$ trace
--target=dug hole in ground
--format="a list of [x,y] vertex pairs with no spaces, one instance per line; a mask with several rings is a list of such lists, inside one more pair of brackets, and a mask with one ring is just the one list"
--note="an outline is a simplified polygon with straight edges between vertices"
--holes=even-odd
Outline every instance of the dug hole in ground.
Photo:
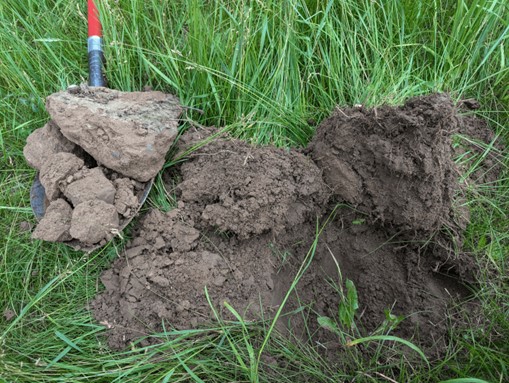
[[[164,171],[167,189],[177,196],[177,207],[167,213],[153,209],[139,220],[132,233],[132,238],[109,270],[102,272],[101,281],[105,288],[90,304],[95,320],[105,326],[109,346],[119,350],[140,339],[140,345],[156,343],[161,339],[149,335],[167,329],[188,329],[207,325],[215,320],[211,304],[225,320],[236,319],[225,306],[225,301],[246,320],[269,319],[275,315],[303,263],[312,260],[286,304],[277,325],[281,333],[319,344],[321,349],[334,354],[342,347],[333,328],[323,323],[327,317],[345,327],[356,326],[360,336],[378,330],[411,340],[429,353],[440,354],[446,345],[448,327],[456,321],[453,305],[470,294],[467,286],[475,280],[476,268],[474,260],[462,250],[462,233],[468,223],[468,211],[465,207],[464,188],[458,181],[461,171],[453,161],[452,134],[460,132],[489,142],[491,134],[484,121],[459,111],[447,95],[434,94],[411,99],[401,107],[357,108],[339,109],[319,125],[315,136],[306,149],[282,149],[268,146],[258,147],[221,135],[213,128],[186,131],[177,143],[180,153],[196,146],[185,162]],[[353,303],[351,321],[338,317],[338,310],[356,291],[358,307]],[[77,208],[66,193],[69,183],[57,183],[55,199]],[[119,179],[125,177],[126,166],[113,170]],[[65,226],[57,219],[53,224],[66,234]],[[172,122],[181,113],[173,107]],[[66,135],[82,149],[80,140]],[[135,180],[139,176],[131,173],[127,178]],[[100,139],[111,140],[107,132]]]

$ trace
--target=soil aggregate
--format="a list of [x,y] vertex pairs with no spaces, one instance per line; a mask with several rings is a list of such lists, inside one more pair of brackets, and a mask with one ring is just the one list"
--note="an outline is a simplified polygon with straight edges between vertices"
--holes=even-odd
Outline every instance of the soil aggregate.
[[[383,106],[375,109],[349,108],[338,110],[318,126],[316,135],[305,150],[258,147],[224,136],[212,140],[192,153],[185,162],[165,172],[164,177],[178,201],[177,207],[165,213],[153,209],[138,222],[126,247],[100,279],[104,288],[89,305],[95,319],[105,327],[109,346],[119,350],[138,340],[143,345],[159,342],[149,335],[163,330],[196,328],[214,321],[213,308],[225,320],[235,319],[229,309],[233,308],[248,321],[270,318],[280,306],[298,270],[310,252],[318,227],[326,222],[310,264],[291,296],[278,323],[278,330],[320,345],[320,350],[334,354],[343,347],[334,333],[318,325],[318,316],[337,318],[347,280],[352,281],[359,296],[355,324],[362,335],[383,331],[410,339],[429,353],[440,353],[447,341],[448,322],[455,322],[453,305],[470,294],[469,285],[477,273],[475,260],[462,251],[462,232],[468,222],[468,211],[461,207],[465,187],[458,182],[460,171],[453,161],[452,134],[462,130],[465,120],[447,95],[434,94],[408,100],[402,107]],[[121,215],[125,204],[116,201],[119,195],[131,197],[136,185],[129,179],[118,176],[112,181],[116,188],[114,210]],[[218,132],[212,128],[187,131],[178,142],[180,152]],[[470,130],[487,130],[482,120],[473,118],[467,120]]]
[[71,226],[69,232],[71,236],[86,245],[92,245],[103,240],[110,240],[119,228],[119,217],[115,206],[99,199],[87,200],[75,206],[72,212]]
[[60,198],[51,202],[46,211],[45,215],[37,226],[32,234],[32,238],[55,242],[62,242],[71,240],[70,229],[71,225],[72,209],[68,202]]
[[84,169],[84,171],[75,173],[69,180],[70,182],[65,186],[63,191],[66,198],[71,202],[73,206],[76,206],[87,200],[101,200],[109,204],[113,204],[115,200],[116,189],[113,183],[108,180],[99,167],[89,169]]
[[44,187],[47,199],[51,202],[60,196],[60,183],[64,182],[74,174],[81,170],[84,165],[84,161],[71,153],[61,152],[50,156],[48,158],[43,164],[40,170],[40,179],[41,183]]
[[53,121],[49,121],[44,127],[36,130],[27,138],[27,142],[24,148],[24,156],[30,166],[37,169],[41,169],[43,164],[52,155],[63,152],[74,153],[78,150],[77,146],[73,143],[65,138]]
[[139,209],[150,180],[161,170],[168,150],[175,138],[181,108],[175,96],[158,92],[121,92],[104,88],[92,88],[82,85],[48,96],[46,106],[52,119],[43,127],[34,131],[27,139],[24,154],[28,163],[39,171],[38,177],[45,193],[45,213],[33,234],[33,238],[42,240],[64,242],[77,249],[89,251],[105,243],[126,226]]

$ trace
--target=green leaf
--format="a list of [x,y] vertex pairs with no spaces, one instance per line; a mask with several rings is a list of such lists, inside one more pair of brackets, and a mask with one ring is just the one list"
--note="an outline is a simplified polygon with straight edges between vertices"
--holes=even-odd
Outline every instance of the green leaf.
[[168,372],[165,376],[161,383],[169,383],[175,371],[175,368],[174,368]]
[[345,283],[347,290],[347,297],[349,304],[349,305],[352,310],[352,311],[356,311],[358,308],[358,296],[355,285],[354,284],[350,279],[347,279]]
[[355,314],[358,308],[358,297],[356,289],[354,284],[351,280],[347,279],[345,282],[346,290],[347,290],[346,295],[343,300],[339,305],[338,309],[338,313],[341,324],[347,328],[351,328],[354,322]]
[[330,331],[335,333],[339,333],[339,330],[335,322],[330,318],[326,316],[319,316],[317,320],[319,325],[324,328]]
[[67,345],[80,352],[83,352],[81,348],[80,348],[72,341],[62,333],[57,330],[55,331],[55,335],[66,343]]
[[400,343],[408,347],[417,353],[429,366],[429,362],[423,351],[418,347],[412,343],[404,339],[395,336],[385,335],[378,335],[376,336],[371,336],[350,341],[347,344],[348,347],[354,346],[362,343],[366,343],[372,341],[392,341]]

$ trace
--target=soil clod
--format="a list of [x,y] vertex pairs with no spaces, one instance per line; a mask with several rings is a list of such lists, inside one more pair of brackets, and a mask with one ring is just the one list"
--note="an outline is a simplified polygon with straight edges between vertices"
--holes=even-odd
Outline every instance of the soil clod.
[[63,135],[86,151],[99,163],[119,173],[145,183],[156,176],[164,164],[165,156],[177,133],[178,119],[182,110],[175,96],[158,92],[122,92],[105,88],[86,88],[77,93],[63,92],[56,93],[48,97],[46,107],[54,122],[60,129]]
[[94,200],[87,200],[76,206],[72,213],[72,218],[70,230],[71,237],[77,239],[86,245],[91,245],[99,242],[105,239],[110,240],[118,230],[119,226],[119,218],[116,210],[114,206],[98,199]]
[[59,199],[52,201],[46,211],[45,215],[32,234],[32,238],[37,239],[54,242],[64,242],[72,239],[70,233],[72,210],[71,206],[63,199]]
[[48,158],[53,155],[62,152],[74,153],[77,149],[76,145],[64,137],[57,126],[50,120],[44,127],[35,130],[27,139],[27,143],[24,149],[24,155],[28,163],[34,168],[40,170]]
[[65,195],[75,207],[81,203],[88,200],[101,200],[109,204],[114,204],[115,199],[116,190],[112,182],[107,179],[100,168],[97,167],[92,169],[87,169],[80,174],[77,179],[76,173],[70,180],[71,181],[65,188]]
[[446,95],[436,94],[410,100],[402,107],[383,107],[371,109],[353,108],[339,111],[321,123],[309,147],[311,156],[323,171],[325,182],[333,189],[336,200],[350,203],[376,220],[403,230],[434,232],[449,222],[454,214],[453,199],[460,186],[456,181],[457,173],[452,159],[451,134],[458,126],[453,103]]

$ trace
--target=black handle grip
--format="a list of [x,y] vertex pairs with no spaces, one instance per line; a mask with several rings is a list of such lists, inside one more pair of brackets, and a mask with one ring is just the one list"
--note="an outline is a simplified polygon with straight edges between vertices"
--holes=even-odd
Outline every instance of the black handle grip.
[[100,50],[93,50],[88,53],[89,75],[89,86],[94,87],[106,87],[106,80],[103,71],[104,63],[105,61],[103,52]]

